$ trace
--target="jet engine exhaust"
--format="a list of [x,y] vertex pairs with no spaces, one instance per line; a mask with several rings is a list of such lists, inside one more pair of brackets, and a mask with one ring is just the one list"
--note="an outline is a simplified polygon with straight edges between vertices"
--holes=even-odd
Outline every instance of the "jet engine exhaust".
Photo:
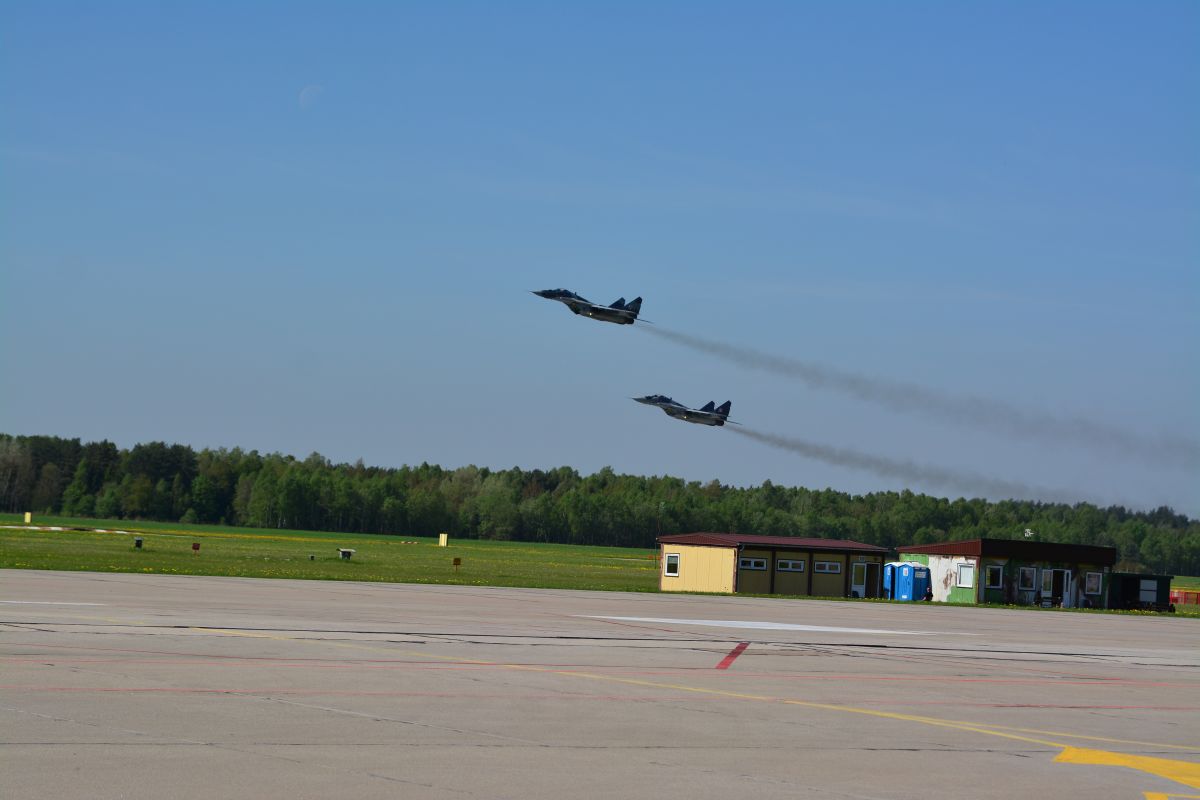
[[1144,437],[1119,428],[1079,417],[1065,417],[1024,409],[1006,402],[975,396],[953,395],[919,385],[862,375],[820,364],[766,353],[669,330],[659,327],[641,327],[644,332],[696,351],[717,357],[747,369],[756,369],[802,382],[812,388],[836,391],[893,411],[914,414],[1038,442],[1054,442],[1089,448],[1099,448],[1154,464],[1200,469],[1200,443],[1183,437]]
[[736,434],[769,446],[828,464],[861,470],[885,477],[961,492],[966,496],[983,496],[993,499],[1034,499],[1051,502],[1073,504],[1086,499],[1078,493],[1032,486],[1017,482],[991,478],[967,471],[914,463],[811,442],[801,439],[762,432],[744,427],[727,429]]

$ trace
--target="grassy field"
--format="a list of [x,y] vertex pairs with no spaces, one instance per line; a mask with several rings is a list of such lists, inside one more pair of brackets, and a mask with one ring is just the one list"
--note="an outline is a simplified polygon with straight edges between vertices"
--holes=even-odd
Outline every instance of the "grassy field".
[[1175,576],[1172,581],[1171,585],[1173,589],[1181,589],[1191,591],[1200,591],[1200,577],[1194,576]]
[[[184,524],[37,516],[35,525],[68,528],[62,531],[0,530],[0,568],[15,568],[312,579],[630,591],[656,591],[659,582],[654,550],[469,540],[452,540],[447,548],[438,547],[435,538],[387,536]],[[1200,577],[1176,576],[1173,588],[1200,588]],[[21,515],[0,514],[0,525],[23,525]],[[1200,617],[1199,606],[1180,606],[1179,616]],[[340,559],[338,547],[356,550],[351,560]],[[143,538],[143,548],[134,549],[135,536]],[[75,527],[110,531],[68,530]],[[198,553],[192,550],[193,542],[201,545]],[[462,559],[457,571],[452,561]]]
[[[657,591],[657,567],[653,550],[462,540],[438,548],[436,539],[318,532],[247,529],[211,526],[37,517],[34,524],[50,526],[104,528],[122,532],[0,530],[0,568],[14,568],[396,582],[637,591]],[[0,514],[0,524],[22,524],[20,516]],[[356,551],[350,560],[341,560],[337,548],[351,548]],[[134,536],[143,538],[143,549],[134,549]],[[193,543],[201,544],[198,553],[192,550]],[[457,571],[452,559],[462,559]]]

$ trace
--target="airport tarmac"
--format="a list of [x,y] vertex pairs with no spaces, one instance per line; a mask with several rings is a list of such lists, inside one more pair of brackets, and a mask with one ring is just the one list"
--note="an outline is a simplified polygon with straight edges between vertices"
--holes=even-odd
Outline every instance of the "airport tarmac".
[[897,604],[445,586],[0,570],[0,798],[456,798],[687,798],[1120,798],[1157,800],[1200,796],[1200,620]]

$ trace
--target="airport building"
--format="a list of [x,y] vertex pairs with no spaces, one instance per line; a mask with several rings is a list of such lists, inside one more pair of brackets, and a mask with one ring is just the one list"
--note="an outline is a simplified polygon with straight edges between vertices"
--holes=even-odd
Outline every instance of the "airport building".
[[659,587],[663,591],[799,595],[837,597],[880,597],[882,567],[887,548],[847,540],[713,533],[692,533],[659,537],[661,566]]
[[929,566],[934,601],[1075,607],[1108,607],[1109,585],[1117,555],[1116,548],[1020,540],[991,539],[986,538],[925,545],[902,546],[897,548],[901,560]]

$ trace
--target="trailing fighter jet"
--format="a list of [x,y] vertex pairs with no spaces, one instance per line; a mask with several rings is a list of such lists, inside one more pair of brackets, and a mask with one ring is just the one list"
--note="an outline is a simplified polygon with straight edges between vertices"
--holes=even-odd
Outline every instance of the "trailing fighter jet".
[[733,424],[739,424],[727,419],[731,408],[731,401],[727,401],[720,406],[714,406],[714,402],[710,401],[700,409],[691,409],[663,395],[651,395],[646,397],[632,398],[637,402],[658,407],[670,416],[679,419],[692,423],[713,426],[722,426],[729,422]]
[[638,297],[627,304],[623,297],[608,306],[595,304],[572,292],[564,289],[533,291],[537,296],[562,302],[575,314],[589,317],[596,320],[618,324],[633,324],[637,319],[643,298]]

